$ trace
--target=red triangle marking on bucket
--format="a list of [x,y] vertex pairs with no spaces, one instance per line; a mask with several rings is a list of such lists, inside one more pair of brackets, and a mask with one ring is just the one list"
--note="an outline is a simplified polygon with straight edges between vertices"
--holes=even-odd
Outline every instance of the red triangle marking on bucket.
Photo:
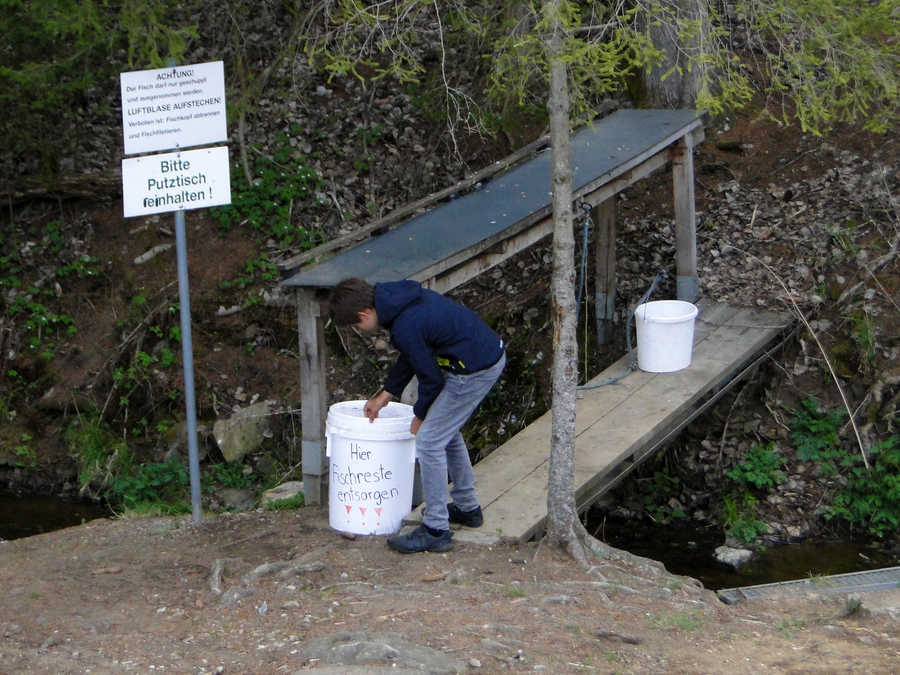
[[359,509],[362,515],[364,516],[366,512],[367,508],[368,507],[359,507]]
[[351,511],[352,510],[352,506],[350,505],[345,505],[346,512],[349,514]]
[[375,510],[376,514],[380,517],[383,509],[383,507],[376,507]]

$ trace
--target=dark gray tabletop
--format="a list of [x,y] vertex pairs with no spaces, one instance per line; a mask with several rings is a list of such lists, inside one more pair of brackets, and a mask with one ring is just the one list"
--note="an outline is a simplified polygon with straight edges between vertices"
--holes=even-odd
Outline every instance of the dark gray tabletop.
[[[547,148],[535,157],[496,177],[479,189],[440,205],[379,236],[375,236],[285,280],[283,285],[305,287],[332,287],[345,277],[359,277],[371,283],[407,279],[435,264],[515,226],[520,221],[551,203],[551,152]],[[620,110],[572,135],[573,189],[576,193],[582,187],[657,146],[685,134],[703,114],[693,110]]]

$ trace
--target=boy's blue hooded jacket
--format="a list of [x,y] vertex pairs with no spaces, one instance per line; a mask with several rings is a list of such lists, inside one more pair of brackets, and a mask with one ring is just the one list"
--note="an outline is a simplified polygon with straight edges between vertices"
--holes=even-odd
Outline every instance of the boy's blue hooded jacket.
[[408,280],[375,284],[375,309],[379,324],[390,331],[392,344],[400,351],[400,356],[386,378],[384,389],[398,399],[414,374],[418,377],[418,399],[413,408],[415,416],[424,421],[429,408],[444,386],[444,377],[441,368],[457,373],[472,373],[493,365],[502,356],[503,348],[499,336],[473,311],[421,286],[418,282]]

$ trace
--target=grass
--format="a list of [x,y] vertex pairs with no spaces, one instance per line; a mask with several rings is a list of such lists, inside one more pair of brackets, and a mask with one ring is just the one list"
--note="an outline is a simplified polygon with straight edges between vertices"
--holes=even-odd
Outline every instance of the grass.
[[525,589],[520,585],[516,581],[505,586],[504,591],[504,595],[509,598],[522,598],[526,597],[527,593]]
[[801,629],[805,629],[807,626],[807,622],[802,619],[785,618],[778,621],[775,626],[779,634],[786,639],[793,639],[796,635],[796,630]]
[[673,592],[675,592],[682,589],[684,584],[681,580],[677,579],[669,579],[666,584],[666,588]]
[[682,611],[671,614],[659,615],[651,613],[648,618],[648,622],[651,628],[666,630],[675,629],[690,632],[697,630],[703,626],[703,617],[701,612],[697,611]]
[[188,514],[192,512],[192,506],[188,503],[184,501],[178,501],[171,503],[156,501],[143,501],[125,507],[123,511],[116,516],[123,519],[136,518],[144,518],[167,517],[183,515]]
[[301,493],[288,498],[271,501],[266,504],[265,509],[267,511],[293,510],[302,507],[305,503],[304,495]]

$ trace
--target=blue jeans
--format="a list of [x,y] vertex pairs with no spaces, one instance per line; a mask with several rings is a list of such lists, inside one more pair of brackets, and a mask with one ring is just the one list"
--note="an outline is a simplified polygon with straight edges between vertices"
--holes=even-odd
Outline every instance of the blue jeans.
[[499,377],[506,363],[505,352],[494,365],[475,373],[464,375],[449,373],[445,374],[445,385],[430,407],[416,437],[416,450],[421,472],[423,498],[425,502],[422,521],[426,526],[439,530],[449,530],[447,503],[448,475],[452,485],[450,492],[451,500],[465,512],[479,506],[475,490],[474,474],[468,452],[460,430]]

